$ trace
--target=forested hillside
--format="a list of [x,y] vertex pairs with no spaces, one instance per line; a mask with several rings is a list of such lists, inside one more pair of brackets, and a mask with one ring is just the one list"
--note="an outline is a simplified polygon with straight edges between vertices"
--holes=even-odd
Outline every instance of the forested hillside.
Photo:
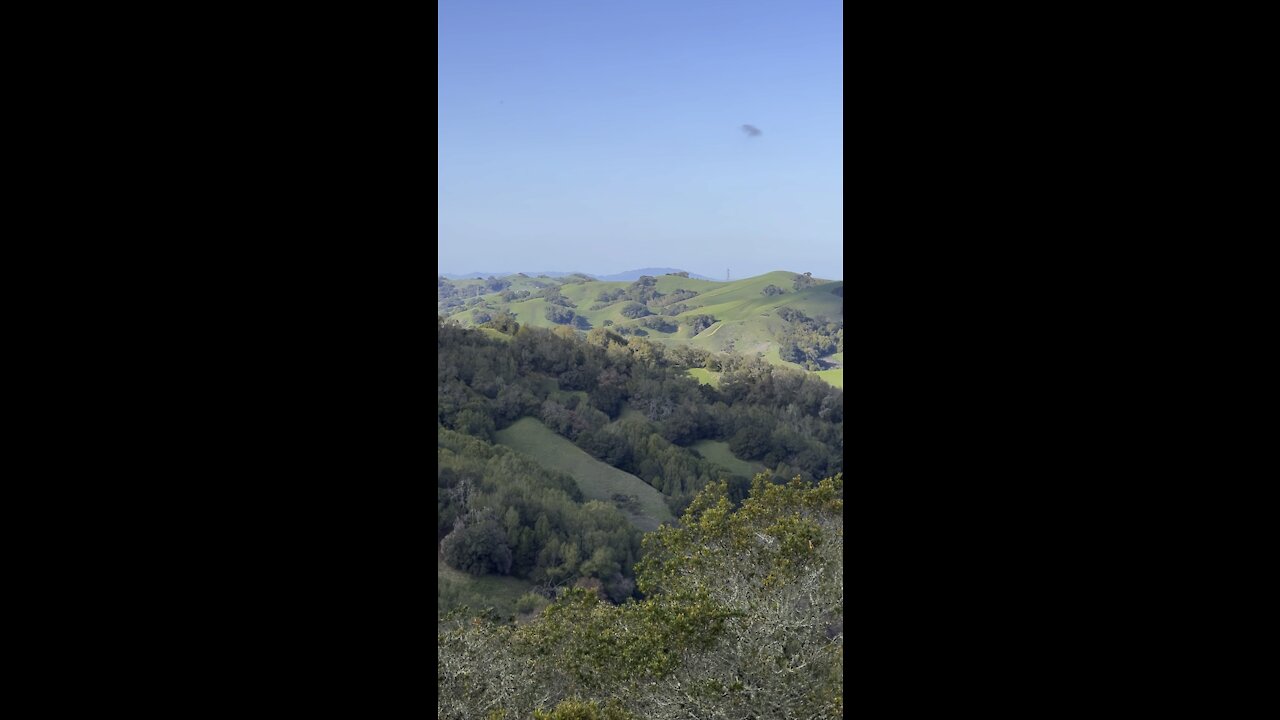
[[[438,414],[439,716],[454,718],[612,718],[745,717],[763,707],[779,710],[767,717],[839,717],[841,712],[843,392],[814,376],[757,358],[664,344],[602,328],[581,331],[527,327],[505,314],[472,328],[438,317]],[[690,376],[691,368],[717,373],[714,387]],[[498,610],[496,616],[472,617],[485,606]],[[774,471],[748,478],[760,466]]]
[[638,576],[644,599],[617,606],[602,602],[595,593],[572,588],[535,620],[515,626],[457,611],[440,622],[437,653],[438,717],[451,719],[556,720],[798,719],[843,717],[843,478],[838,475],[813,486],[798,480],[784,487],[760,476],[736,513],[723,483],[706,488],[683,518],[682,526],[647,534]]

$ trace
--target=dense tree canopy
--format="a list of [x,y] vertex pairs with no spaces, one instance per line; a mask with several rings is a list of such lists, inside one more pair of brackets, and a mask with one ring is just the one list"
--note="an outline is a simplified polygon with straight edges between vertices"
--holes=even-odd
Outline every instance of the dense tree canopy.
[[[680,347],[668,349],[635,336],[628,338],[601,327],[580,337],[566,327],[553,331],[520,326],[508,343],[440,321],[438,421],[445,427],[491,441],[493,432],[525,416],[537,417],[595,457],[641,478],[667,496],[674,511],[681,512],[695,493],[712,480],[728,479],[728,473],[690,451],[689,444],[705,439],[729,442],[735,454],[811,481],[842,470],[843,431],[842,392],[811,375],[776,367],[759,360]],[[685,372],[689,367],[712,367],[721,373],[718,389],[700,384]],[[641,414],[620,423],[616,421],[624,405]]]

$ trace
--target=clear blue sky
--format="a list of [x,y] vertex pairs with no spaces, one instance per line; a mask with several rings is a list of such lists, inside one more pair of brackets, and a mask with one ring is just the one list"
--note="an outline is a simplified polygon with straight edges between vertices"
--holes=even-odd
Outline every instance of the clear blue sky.
[[[558,270],[607,274],[640,267],[676,267],[722,279],[728,267],[736,279],[774,270],[809,271],[822,278],[842,279],[843,191],[843,125],[842,6],[838,0],[717,1],[709,0],[439,0],[438,263],[440,272]],[[740,128],[748,123],[763,133],[752,138]]]

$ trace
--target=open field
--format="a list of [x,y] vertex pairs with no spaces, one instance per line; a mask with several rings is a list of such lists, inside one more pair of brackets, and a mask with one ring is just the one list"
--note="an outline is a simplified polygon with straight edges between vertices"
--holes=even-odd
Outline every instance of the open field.
[[674,523],[675,519],[660,493],[639,478],[597,460],[565,438],[555,433],[535,418],[526,417],[517,421],[507,428],[496,433],[497,442],[529,457],[548,469],[563,472],[573,477],[587,499],[600,500],[613,506],[613,494],[637,495],[640,513],[624,512],[634,526],[645,532],[653,531],[662,523]]
[[438,610],[448,610],[443,605],[453,602],[464,604],[476,609],[491,607],[502,617],[517,615],[516,602],[520,596],[532,590],[534,586],[530,583],[513,577],[492,575],[475,577],[450,567],[438,555]]
[[756,474],[764,471],[764,466],[757,462],[744,461],[734,456],[730,450],[727,442],[710,440],[701,440],[694,443],[689,447],[695,450],[704,458],[721,466],[732,474],[741,476],[751,479]]
[[704,368],[692,368],[687,371],[689,375],[703,384],[709,385],[713,387],[718,387],[721,373],[712,371]]
[[834,369],[819,371],[815,373],[818,377],[835,387],[843,389],[843,369]]

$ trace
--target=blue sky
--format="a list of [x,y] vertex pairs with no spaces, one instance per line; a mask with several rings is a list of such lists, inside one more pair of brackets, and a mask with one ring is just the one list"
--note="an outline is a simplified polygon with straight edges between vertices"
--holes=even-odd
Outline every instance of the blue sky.
[[[821,278],[842,279],[843,191],[842,4],[835,0],[779,0],[775,2],[695,0],[439,0],[438,267],[439,272],[559,270],[608,274],[639,267],[676,267],[722,279],[728,267],[736,279],[775,270],[808,271]],[[758,127],[762,135],[750,138],[741,125]]]

